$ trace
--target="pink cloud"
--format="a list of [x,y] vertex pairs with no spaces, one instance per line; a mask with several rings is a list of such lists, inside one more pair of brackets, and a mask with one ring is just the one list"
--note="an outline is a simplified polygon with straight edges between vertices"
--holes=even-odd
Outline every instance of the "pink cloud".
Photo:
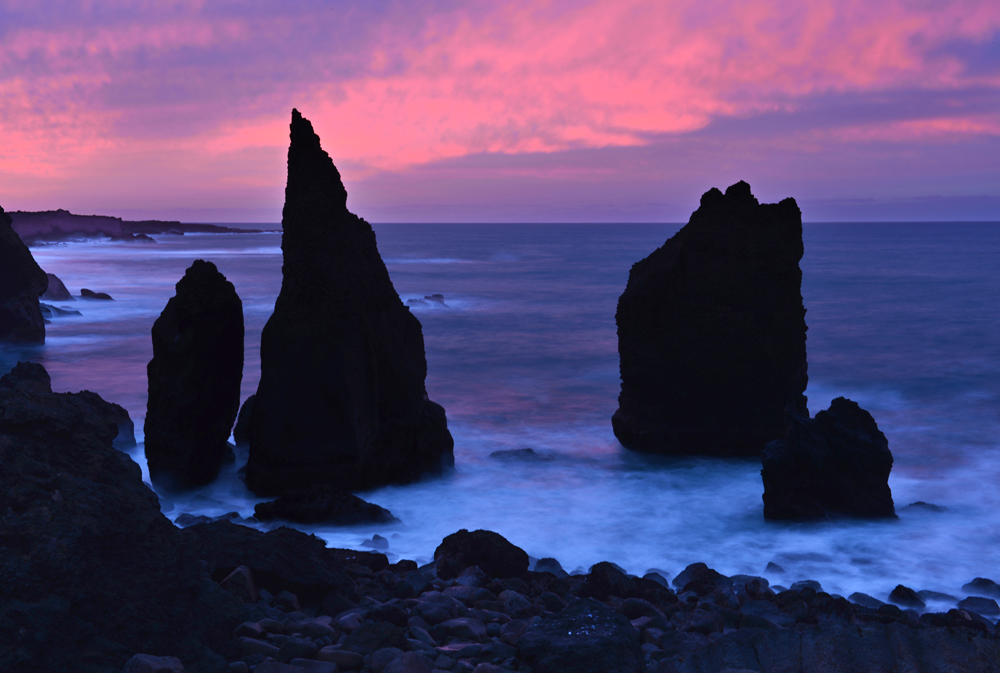
[[[60,22],[38,20],[29,4],[14,8],[0,35],[0,196],[12,205],[29,193],[37,200],[91,188],[108,204],[150,197],[143,181],[164,180],[178,200],[205,193],[205,180],[218,187],[215,199],[247,198],[244,190],[280,182],[289,108],[296,105],[313,121],[348,181],[481,153],[522,154],[646,146],[656,138],[713,129],[714,122],[777,112],[798,115],[820,97],[909,90],[962,92],[971,87],[1000,89],[1000,71],[971,72],[960,56],[941,48],[956,41],[980,44],[1000,32],[1000,10],[994,2],[969,0],[944,4],[912,2],[780,1],[617,0],[597,2],[385,3],[256,7],[239,3],[96,4]],[[794,135],[785,151],[813,151],[833,141],[911,143],[959,136],[998,135],[997,116],[959,107],[917,120],[901,107],[895,120],[828,122],[828,127]],[[248,167],[246,156],[256,156],[265,164]],[[583,173],[603,170],[597,165],[581,167]]]

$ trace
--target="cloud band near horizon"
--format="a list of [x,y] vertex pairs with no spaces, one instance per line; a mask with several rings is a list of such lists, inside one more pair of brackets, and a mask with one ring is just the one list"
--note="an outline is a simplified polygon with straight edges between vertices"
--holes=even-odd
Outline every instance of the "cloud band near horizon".
[[703,190],[745,178],[765,201],[796,196],[807,219],[1000,219],[1000,7],[988,1],[928,2],[779,1],[429,2],[101,2],[0,2],[0,202],[7,210],[65,208],[75,211],[212,221],[276,221],[280,218],[289,109],[297,107],[310,118],[345,178],[353,210],[374,221],[685,221]]

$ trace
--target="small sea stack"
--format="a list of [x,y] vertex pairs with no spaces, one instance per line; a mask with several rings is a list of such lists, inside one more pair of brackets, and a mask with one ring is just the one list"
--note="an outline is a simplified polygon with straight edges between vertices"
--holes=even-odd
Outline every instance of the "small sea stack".
[[282,223],[283,277],[281,291],[261,337],[261,377],[254,403],[249,433],[250,449],[245,484],[258,495],[273,495],[312,484],[329,484],[348,491],[411,481],[427,472],[436,472],[453,462],[453,441],[447,427],[444,409],[428,399],[425,386],[426,363],[421,325],[397,295],[378,251],[372,226],[346,209],[347,194],[338,172],[308,120],[293,109],[288,157],[288,176]]
[[873,518],[896,518],[894,505],[888,479],[894,462],[887,441],[871,414],[849,399],[841,397],[833,400],[829,409],[818,413],[814,419],[792,413],[787,416],[788,429],[786,438],[768,443],[762,455],[762,468],[764,515],[767,520],[815,520],[840,517]]
[[0,341],[19,343],[44,343],[45,335],[44,321],[39,304],[39,298],[48,288],[48,279],[45,273],[34,260],[29,249],[13,229],[11,217],[0,206]]
[[805,309],[802,302],[800,260],[803,254],[801,213],[794,199],[788,198],[776,204],[760,204],[743,181],[730,186],[724,194],[715,187],[705,193],[687,225],[649,256],[633,265],[616,313],[622,383],[618,409],[612,419],[615,436],[625,448],[651,453],[729,456],[759,456],[767,442],[784,437],[784,411],[787,405],[807,416],[805,392],[807,381]]
[[75,297],[71,294],[65,285],[55,274],[47,273],[48,285],[46,290],[40,298],[50,301],[75,301]]
[[244,360],[244,327],[242,303],[232,284],[211,262],[196,260],[176,286],[176,295],[170,299],[152,328],[153,356],[147,367],[149,393],[145,426],[145,450],[152,482],[171,490],[196,487],[214,481],[227,450],[227,441],[239,408],[239,399]]

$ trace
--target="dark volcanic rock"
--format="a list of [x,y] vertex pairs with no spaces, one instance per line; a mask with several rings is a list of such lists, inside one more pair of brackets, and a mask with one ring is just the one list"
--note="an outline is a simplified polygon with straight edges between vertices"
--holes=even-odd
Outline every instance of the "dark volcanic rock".
[[28,248],[11,227],[11,218],[0,206],[0,341],[20,343],[43,343],[45,335],[44,322],[39,305],[39,297],[47,290],[48,280],[46,274],[34,260]]
[[[277,528],[266,533],[224,520],[211,523],[198,524],[184,530],[195,535],[199,557],[204,560],[213,580],[222,581],[240,566],[245,566],[251,571],[258,588],[263,588],[275,595],[286,590],[298,596],[303,604],[321,601],[327,594],[353,596],[356,591],[353,580],[344,571],[345,565],[359,561],[345,558],[345,551],[328,549],[323,541],[316,537],[285,527]],[[351,556],[377,556],[357,551]],[[384,562],[383,567],[388,564],[383,555],[379,555]]]
[[576,673],[634,673],[646,670],[638,633],[625,615],[614,611],[594,599],[577,599],[559,613],[529,626],[517,642],[518,653],[537,673],[562,673],[568,671]]
[[786,438],[769,443],[762,456],[762,468],[764,512],[765,519],[806,520],[840,516],[874,518],[895,516],[891,491],[887,482],[893,463],[887,440],[870,414],[854,402],[845,398],[832,400],[829,410],[819,412],[814,419],[792,413],[788,414],[788,432]]
[[55,274],[47,273],[48,285],[46,291],[41,296],[41,298],[50,301],[75,301],[75,299],[60,279]]
[[269,521],[275,519],[281,519],[299,523],[330,523],[336,525],[350,525],[366,523],[399,523],[398,519],[387,510],[375,504],[367,502],[356,496],[329,486],[316,485],[302,489],[290,491],[272,501],[255,505],[255,517],[260,521]]
[[453,444],[443,408],[428,400],[425,387],[426,363],[420,323],[400,301],[377,249],[372,226],[346,209],[347,194],[338,172],[308,121],[293,109],[283,221],[283,279],[281,291],[261,337],[261,376],[251,420],[250,454],[245,483],[258,495],[271,495],[312,483],[330,483],[348,491],[413,480],[426,472],[436,472],[453,463]]
[[233,287],[211,262],[196,260],[176,286],[176,292],[152,327],[153,357],[147,367],[149,390],[145,428],[145,451],[152,481],[165,488],[180,489],[203,485],[215,479],[227,450],[227,443],[238,409],[243,366],[244,330],[242,303]]
[[[497,533],[486,530],[477,530],[472,532],[462,529],[444,538],[434,553],[434,558],[438,563],[438,574],[444,579],[450,579],[451,575],[441,575],[442,567],[446,566],[455,570],[455,577],[468,566],[477,566],[488,575],[500,578],[520,577],[526,573],[529,565],[528,554]],[[457,563],[440,563],[446,559],[451,559]]]
[[616,312],[622,385],[618,409],[612,419],[615,435],[626,448],[664,454],[759,455],[767,442],[784,437],[784,409],[790,403],[797,413],[807,413],[804,392],[807,384],[806,335],[799,263],[803,253],[801,214],[793,198],[774,204],[759,204],[744,181],[727,188],[725,195],[715,188],[704,194],[689,223],[652,254],[633,266]]
[[95,292],[84,287],[81,291],[81,297],[87,299],[100,300],[104,300],[109,301],[114,299],[108,294],[101,292]]
[[0,382],[0,511],[3,515],[0,540],[0,671],[120,671],[133,653],[151,653],[179,657],[190,671],[225,671],[224,657],[237,656],[232,630],[241,622],[260,617],[251,606],[242,606],[207,577],[185,535],[160,513],[157,497],[141,480],[141,470],[129,457],[111,446],[119,428],[103,409],[94,407],[95,394],[52,393],[44,369],[38,364],[20,364]]

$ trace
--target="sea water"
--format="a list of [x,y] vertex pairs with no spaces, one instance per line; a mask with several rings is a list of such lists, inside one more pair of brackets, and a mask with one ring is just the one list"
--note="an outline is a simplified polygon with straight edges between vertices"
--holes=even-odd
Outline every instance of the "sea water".
[[[359,548],[376,533],[387,539],[389,557],[428,561],[443,537],[461,528],[496,530],[536,558],[554,557],[570,572],[607,559],[638,575],[652,568],[671,576],[699,560],[725,574],[760,574],[779,586],[810,578],[842,596],[859,590],[882,599],[898,584],[965,597],[960,587],[978,575],[1000,580],[1000,251],[1000,224],[806,224],[802,292],[808,312],[809,407],[814,414],[842,394],[870,411],[888,438],[895,461],[890,481],[899,520],[874,522],[770,523],[763,519],[759,460],[648,457],[624,450],[610,429],[620,385],[614,313],[631,265],[663,243],[680,225],[376,225],[379,249],[403,301],[440,293],[446,305],[429,302],[411,308],[422,323],[427,355],[429,397],[445,406],[455,443],[455,472],[447,476],[363,493],[363,497],[391,510],[402,523],[346,527],[296,526],[340,547]],[[259,378],[259,337],[281,285],[280,234],[262,234],[161,236],[155,245],[83,242],[35,247],[32,252],[42,268],[59,276],[75,295],[83,287],[112,294],[114,301],[56,302],[83,315],[59,318],[48,325],[45,346],[0,349],[0,371],[28,357],[46,365],[56,391],[92,390],[129,410],[141,443],[147,385],[145,367],[151,356],[150,328],[193,259],[210,259],[233,282],[245,306],[246,336],[242,400],[254,392]],[[163,512],[172,519],[185,512],[214,516],[234,511],[249,517],[258,501],[235,475],[236,466],[226,469],[217,483],[182,497],[160,495]],[[490,452],[531,447],[543,460],[501,463]],[[943,511],[906,506],[916,501],[931,503]],[[141,446],[132,454],[147,475]],[[764,571],[772,560],[785,572]]]

